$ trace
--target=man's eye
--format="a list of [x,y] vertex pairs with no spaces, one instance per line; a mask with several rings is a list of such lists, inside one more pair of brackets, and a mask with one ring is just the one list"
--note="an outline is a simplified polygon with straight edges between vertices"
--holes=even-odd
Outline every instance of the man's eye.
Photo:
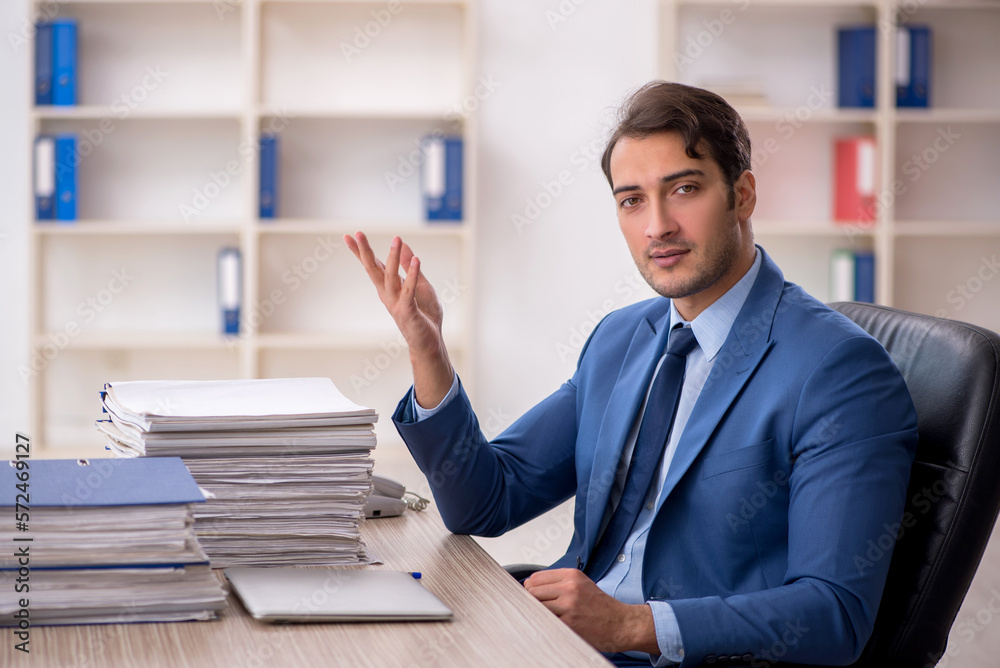
[[638,197],[626,197],[621,200],[620,205],[623,208],[629,208],[636,205],[638,202]]
[[682,194],[688,194],[692,193],[696,190],[696,186],[690,184],[680,185],[677,190]]

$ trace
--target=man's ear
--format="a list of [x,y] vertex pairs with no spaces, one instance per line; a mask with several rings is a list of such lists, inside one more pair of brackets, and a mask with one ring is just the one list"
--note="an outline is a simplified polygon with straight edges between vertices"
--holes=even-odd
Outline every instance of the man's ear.
[[735,207],[738,219],[741,223],[749,220],[755,208],[756,202],[756,182],[754,174],[749,170],[745,170],[737,179],[733,186],[735,197]]

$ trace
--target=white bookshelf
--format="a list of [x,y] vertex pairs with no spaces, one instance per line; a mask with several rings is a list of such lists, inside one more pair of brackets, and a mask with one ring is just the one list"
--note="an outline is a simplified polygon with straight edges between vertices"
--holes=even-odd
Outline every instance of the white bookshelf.
[[[959,298],[955,289],[970,282],[976,288],[981,264],[1000,249],[1000,169],[995,158],[1000,150],[1000,4],[986,0],[927,0],[917,3],[885,0],[660,0],[660,77],[711,88],[714,82],[739,80],[755,82],[766,93],[768,105],[737,106],[751,131],[759,200],[753,223],[757,238],[791,279],[825,301],[828,297],[828,258],[833,248],[874,249],[876,257],[876,299],[880,304],[967,321],[1000,331],[1000,281],[985,281],[971,299]],[[873,110],[837,108],[836,28],[868,24],[891,26],[897,23],[932,27],[931,102],[929,109],[895,108],[893,30],[876,29],[876,105]],[[876,192],[882,195],[875,224],[869,228],[832,223],[833,139],[854,134],[870,134],[876,136],[878,175]],[[961,135],[914,179],[912,156],[933,147],[936,134],[949,128]],[[904,187],[899,195],[888,196],[898,182]]]
[[[91,145],[78,170],[78,221],[30,221],[30,358],[43,367],[28,379],[33,442],[50,454],[100,451],[102,441],[92,424],[99,416],[98,392],[109,379],[328,376],[352,399],[378,409],[380,448],[399,442],[388,416],[410,381],[408,356],[365,273],[341,240],[343,235],[364,229],[382,257],[393,234],[403,236],[425,262],[445,304],[445,333],[465,385],[474,384],[472,365],[477,133],[475,116],[456,111],[474,92],[477,72],[475,0],[380,2],[367,0],[64,0],[58,4],[33,2],[35,12],[51,7],[79,21],[78,106],[31,108],[29,134],[72,132]],[[398,172],[424,136],[436,132],[461,135],[464,140],[464,221],[425,223],[416,166],[390,189],[385,173]],[[224,338],[216,298],[216,253],[226,245],[240,248],[243,260],[243,303],[241,336]],[[261,221],[257,215],[258,170],[256,138],[269,129],[280,136],[279,219]],[[341,43],[365,45],[346,57]]]

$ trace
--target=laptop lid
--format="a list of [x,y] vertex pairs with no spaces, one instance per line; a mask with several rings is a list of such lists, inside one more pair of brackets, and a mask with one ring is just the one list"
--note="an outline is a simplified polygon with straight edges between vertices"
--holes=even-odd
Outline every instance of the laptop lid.
[[234,567],[223,570],[251,617],[266,622],[306,622],[427,621],[452,619],[452,611],[407,572],[366,569],[308,568],[287,567],[269,568]]

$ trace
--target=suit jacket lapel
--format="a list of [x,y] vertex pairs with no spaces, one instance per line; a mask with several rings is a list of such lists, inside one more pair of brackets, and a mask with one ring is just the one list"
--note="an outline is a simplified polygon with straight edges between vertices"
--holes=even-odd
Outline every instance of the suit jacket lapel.
[[762,264],[758,276],[719,353],[686,425],[669,468],[660,497],[662,503],[670,494],[698,456],[745,385],[774,343],[770,336],[775,313],[784,283],[783,275],[762,248]]
[[666,341],[669,329],[670,313],[668,309],[666,314],[653,324],[644,318],[639,324],[634,334],[612,391],[597,438],[594,461],[586,497],[587,501],[585,547],[587,554],[593,548],[605,511],[609,504],[610,494],[616,475],[626,439]]

